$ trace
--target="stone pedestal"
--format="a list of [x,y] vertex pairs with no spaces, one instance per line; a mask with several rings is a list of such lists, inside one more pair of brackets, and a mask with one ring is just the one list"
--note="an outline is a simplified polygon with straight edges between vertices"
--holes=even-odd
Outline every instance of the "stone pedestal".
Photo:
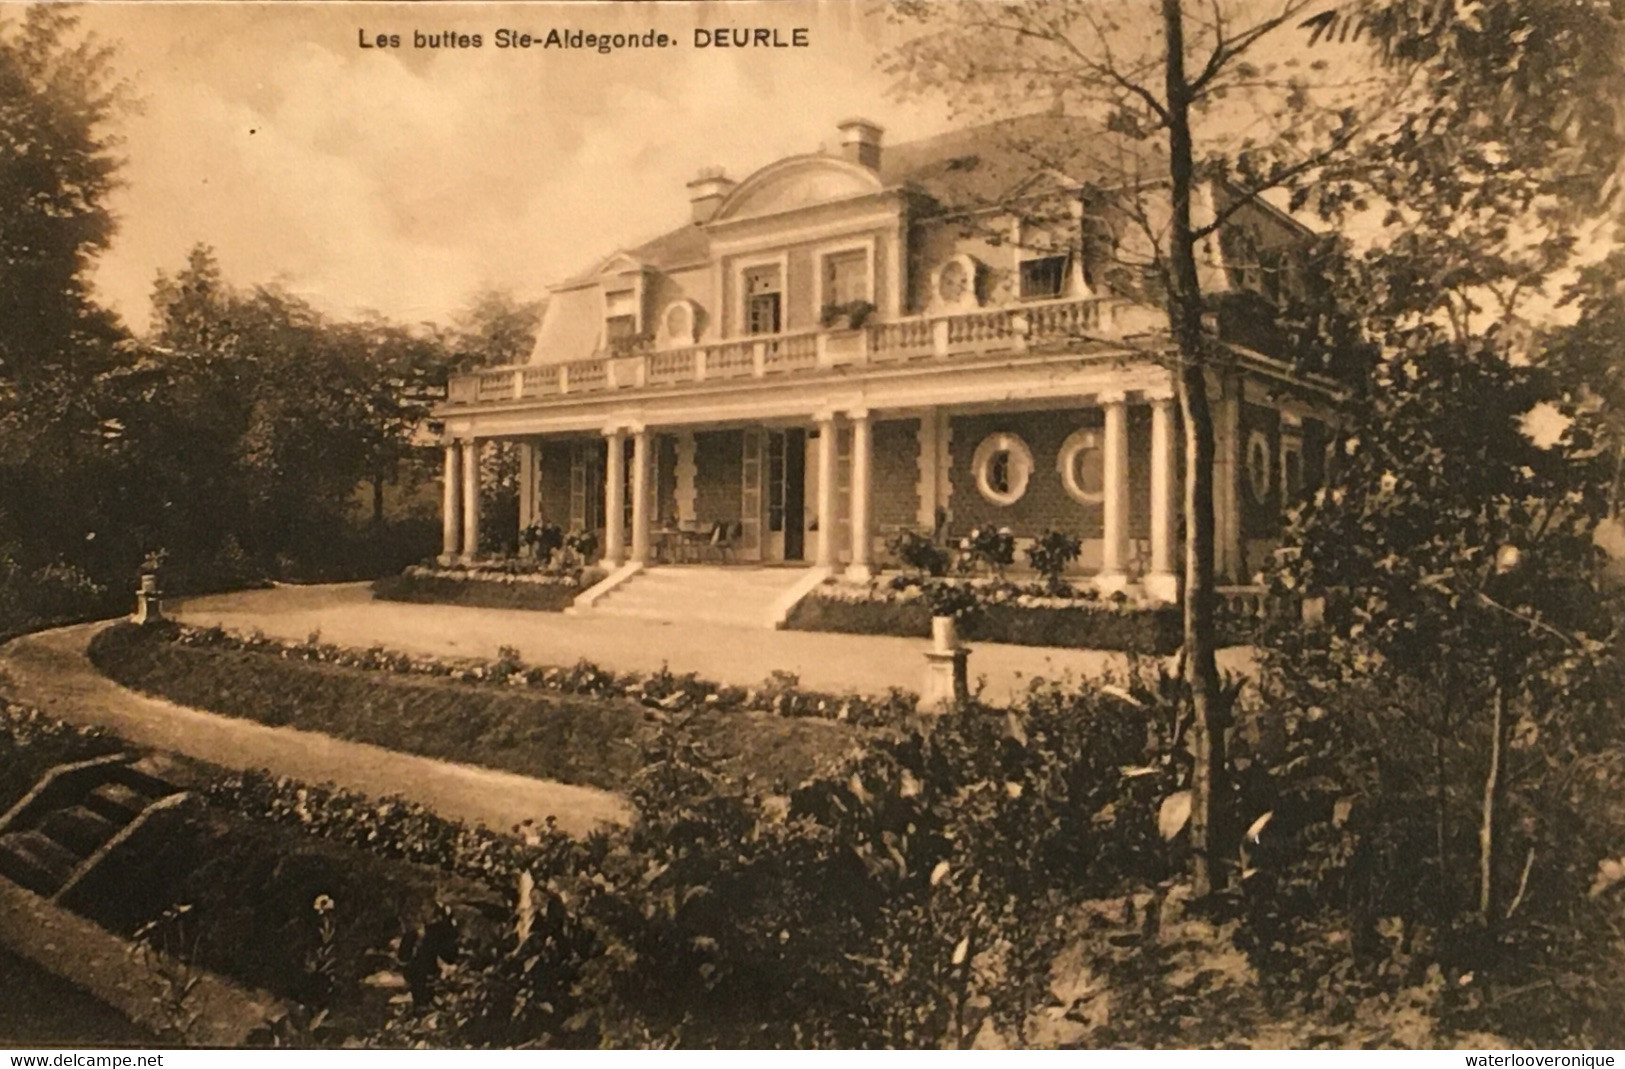
[[921,712],[941,712],[945,707],[955,705],[968,699],[968,659],[970,650],[958,644],[956,621],[952,616],[933,617],[933,646],[924,653],[927,664],[924,684],[918,707]]
[[132,619],[137,625],[146,625],[163,621],[162,608],[162,595],[157,583],[157,576],[152,574],[142,574],[137,593],[137,607]]

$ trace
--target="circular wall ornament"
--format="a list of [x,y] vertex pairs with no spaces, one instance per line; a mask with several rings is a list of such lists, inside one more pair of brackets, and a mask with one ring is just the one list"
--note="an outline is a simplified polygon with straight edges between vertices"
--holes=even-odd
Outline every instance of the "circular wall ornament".
[[987,501],[1000,506],[1014,505],[1025,493],[1033,468],[1033,458],[1030,449],[1018,435],[1002,432],[987,436],[977,447],[972,457],[972,469],[978,490]]
[[1254,431],[1249,435],[1246,462],[1249,487],[1255,501],[1261,504],[1268,502],[1271,489],[1271,470],[1270,449],[1268,436],[1263,431]]
[[1069,496],[1081,504],[1098,504],[1104,500],[1104,455],[1100,432],[1091,428],[1076,430],[1063,441],[1058,458],[1058,469],[1064,487]]
[[976,263],[970,256],[962,254],[953,257],[937,268],[933,289],[935,301],[941,307],[973,307],[977,304],[976,287]]
[[696,343],[696,332],[697,316],[695,304],[687,299],[680,299],[668,304],[662,316],[662,325],[669,344],[673,346],[689,346]]

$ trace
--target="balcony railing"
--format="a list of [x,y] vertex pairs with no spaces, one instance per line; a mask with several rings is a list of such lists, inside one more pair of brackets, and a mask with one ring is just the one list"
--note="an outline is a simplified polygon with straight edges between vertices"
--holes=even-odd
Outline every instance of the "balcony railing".
[[1160,329],[1155,311],[1112,297],[1046,302],[933,317],[922,316],[870,324],[852,331],[821,330],[750,338],[620,356],[608,355],[557,365],[528,365],[489,369],[450,378],[447,401],[454,404],[487,403],[640,388],[800,374],[824,369],[1027,352],[1047,344],[1116,337]]

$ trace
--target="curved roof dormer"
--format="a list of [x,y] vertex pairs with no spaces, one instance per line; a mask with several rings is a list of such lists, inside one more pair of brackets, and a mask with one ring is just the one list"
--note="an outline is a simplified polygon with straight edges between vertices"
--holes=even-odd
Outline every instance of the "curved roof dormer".
[[723,201],[707,225],[774,215],[807,207],[837,202],[882,192],[886,188],[874,170],[841,158],[820,154],[786,157],[760,169],[738,184]]

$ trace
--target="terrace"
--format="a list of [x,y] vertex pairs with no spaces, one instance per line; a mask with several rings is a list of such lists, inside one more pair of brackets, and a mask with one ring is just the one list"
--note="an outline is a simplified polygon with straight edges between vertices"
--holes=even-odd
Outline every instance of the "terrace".
[[484,369],[450,378],[447,405],[475,405],[649,388],[810,374],[837,369],[971,359],[994,354],[1025,354],[1044,347],[1083,342],[1111,342],[1158,331],[1164,322],[1158,311],[1114,296],[1052,301],[942,315],[929,314],[869,323],[855,329],[822,329],[736,339],[671,349],[649,349],[623,354],[605,353],[589,359],[557,364],[530,364]]

